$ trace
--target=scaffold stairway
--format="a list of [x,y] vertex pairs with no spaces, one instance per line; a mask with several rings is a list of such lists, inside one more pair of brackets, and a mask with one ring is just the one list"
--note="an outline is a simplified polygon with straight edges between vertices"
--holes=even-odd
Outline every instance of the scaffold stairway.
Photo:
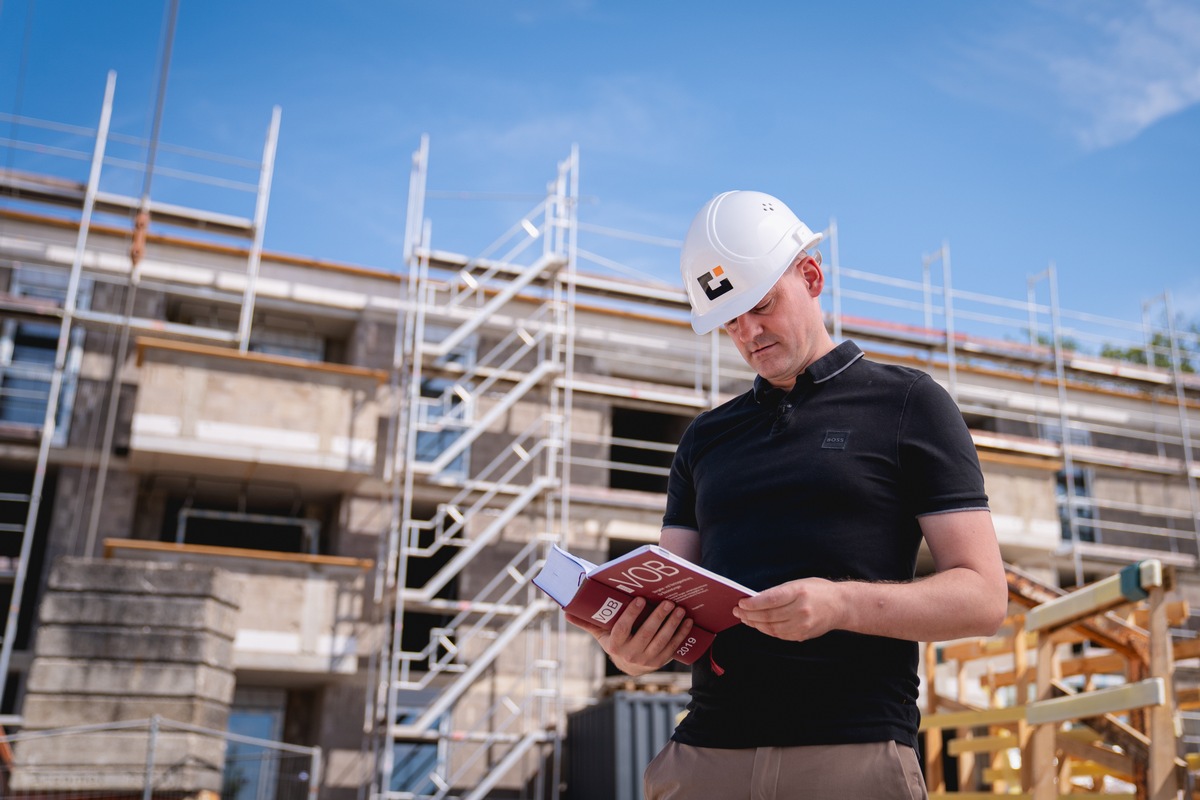
[[[398,427],[394,463],[403,475],[396,485],[393,549],[382,561],[390,573],[379,578],[394,589],[388,601],[392,632],[379,659],[382,669],[375,718],[383,729],[376,796],[390,800],[405,798],[484,797],[523,759],[555,737],[558,694],[554,689],[560,658],[551,605],[530,584],[555,529],[555,509],[562,499],[561,460],[566,434],[560,399],[570,328],[559,274],[572,264],[568,232],[572,229],[574,156],[562,164],[548,196],[479,257],[457,265],[438,264],[421,225],[409,224],[410,280],[396,363],[404,375],[393,384],[404,387],[404,423]],[[397,748],[431,746],[436,754],[420,775],[408,773],[398,786]],[[418,482],[452,492],[431,513],[415,506]],[[409,215],[423,208],[425,147],[416,156]],[[420,615],[439,614],[444,618],[417,641],[403,633]],[[466,569],[484,558],[493,577],[481,586],[467,586]],[[481,690],[505,657],[503,689]],[[507,663],[515,652],[524,655],[524,668]],[[415,577],[417,561],[435,565]]]

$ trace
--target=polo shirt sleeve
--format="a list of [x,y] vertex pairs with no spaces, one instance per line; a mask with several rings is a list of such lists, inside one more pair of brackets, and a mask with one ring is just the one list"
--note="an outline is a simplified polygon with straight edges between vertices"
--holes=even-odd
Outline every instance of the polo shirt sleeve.
[[924,374],[911,385],[905,405],[898,434],[899,461],[906,502],[915,516],[962,510],[987,509],[988,503],[983,477],[974,443],[958,407],[947,391],[929,376]]
[[666,505],[663,521],[663,527],[679,527],[699,531],[696,509],[696,491],[691,468],[691,454],[695,438],[694,429],[698,420],[693,420],[686,429],[676,449],[668,480]]

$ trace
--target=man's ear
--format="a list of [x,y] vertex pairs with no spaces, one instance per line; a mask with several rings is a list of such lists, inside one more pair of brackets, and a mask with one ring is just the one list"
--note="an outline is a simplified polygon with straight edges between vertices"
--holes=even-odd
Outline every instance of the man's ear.
[[805,259],[799,266],[810,296],[815,297],[819,296],[823,290],[824,275],[819,251],[810,257]]

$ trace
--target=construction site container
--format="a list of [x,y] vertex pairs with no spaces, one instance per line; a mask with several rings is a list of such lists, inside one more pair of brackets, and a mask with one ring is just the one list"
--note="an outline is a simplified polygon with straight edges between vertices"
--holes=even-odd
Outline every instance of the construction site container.
[[631,691],[619,691],[569,716],[567,738],[565,744],[567,771],[566,776],[567,788],[566,797],[570,800],[642,800],[642,772],[670,738],[679,716],[689,701],[688,695]]

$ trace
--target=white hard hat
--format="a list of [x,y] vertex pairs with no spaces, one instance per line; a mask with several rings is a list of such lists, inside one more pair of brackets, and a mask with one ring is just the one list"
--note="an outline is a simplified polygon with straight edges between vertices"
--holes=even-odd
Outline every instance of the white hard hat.
[[768,194],[752,191],[729,191],[714,197],[696,215],[684,241],[681,257],[681,275],[692,310],[691,323],[696,333],[703,334],[755,307],[783,274],[800,252],[818,244],[824,236],[810,230],[783,202]]

